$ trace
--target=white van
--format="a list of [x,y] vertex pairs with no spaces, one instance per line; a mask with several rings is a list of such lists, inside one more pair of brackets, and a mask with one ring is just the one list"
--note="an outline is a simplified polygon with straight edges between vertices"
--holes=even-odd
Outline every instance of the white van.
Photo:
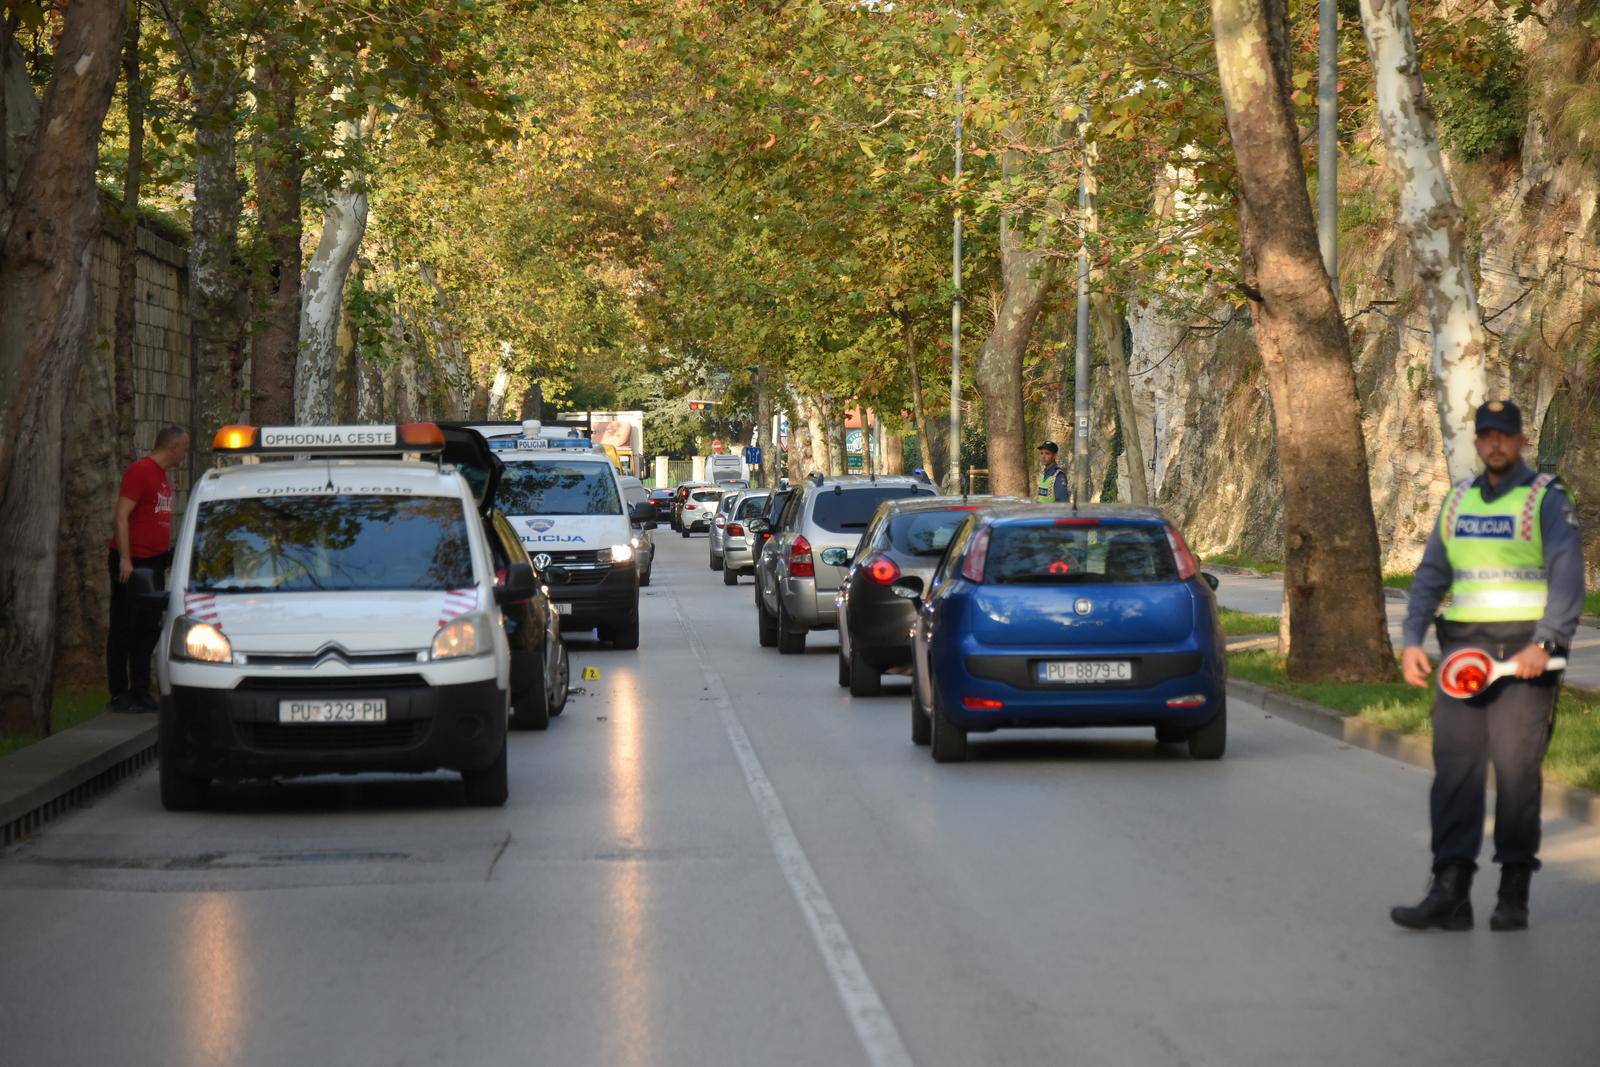
[[512,565],[500,586],[474,492],[458,469],[443,461],[445,434],[432,422],[399,426],[223,427],[212,444],[218,458],[243,461],[208,471],[196,481],[176,542],[169,590],[154,591],[150,572],[135,572],[134,594],[166,606],[158,652],[160,797],[169,810],[200,807],[211,781],[327,773],[460,771],[469,803],[499,806],[507,799],[506,736],[509,711],[510,657],[499,604],[530,598],[538,589],[528,563]]
[[631,514],[613,464],[605,454],[590,450],[551,448],[537,439],[499,437],[488,442],[505,465],[496,490],[496,500],[550,588],[550,596],[562,618],[563,629],[596,630],[617,649],[636,649],[639,644],[640,554],[634,544],[633,522],[653,529],[653,509],[645,504],[650,516]]
[[740,456],[729,454],[714,454],[706,458],[705,477],[707,481],[718,484],[747,480],[748,476],[746,468]]

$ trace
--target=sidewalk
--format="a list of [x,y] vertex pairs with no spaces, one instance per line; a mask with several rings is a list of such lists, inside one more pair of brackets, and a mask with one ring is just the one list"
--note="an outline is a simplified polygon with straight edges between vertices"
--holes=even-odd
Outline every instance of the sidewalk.
[[0,760],[0,847],[17,840],[64,810],[101,791],[155,759],[157,729],[156,714],[104,714],[29,745]]
[[[1282,608],[1283,582],[1276,577],[1218,573],[1217,603],[1230,608],[1251,613],[1279,614]],[[1581,625],[1572,645],[1564,684],[1580,689],[1600,690],[1600,630]],[[1397,652],[1401,644],[1401,629],[1407,612],[1407,600],[1390,597],[1386,602],[1389,631]],[[1437,660],[1439,648],[1431,629],[1423,647]]]

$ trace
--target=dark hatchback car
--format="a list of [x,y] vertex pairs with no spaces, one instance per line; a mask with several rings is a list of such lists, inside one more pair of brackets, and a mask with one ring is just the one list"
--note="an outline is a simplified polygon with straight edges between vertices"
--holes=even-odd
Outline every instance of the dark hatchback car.
[[969,733],[1015,728],[1064,727],[1152,727],[1159,743],[1185,742],[1195,759],[1221,758],[1226,742],[1225,647],[1210,575],[1203,575],[1180,534],[1155,509],[1106,506],[1082,509],[1030,504],[976,512],[961,526],[930,582],[911,576],[895,581],[894,590],[918,604],[913,639],[912,740],[930,746],[936,762],[965,760]]
[[[977,509],[1009,500],[997,497],[906,497],[882,503],[856,549],[848,554],[849,571],[836,597],[840,643],[838,681],[856,696],[877,696],[881,691],[882,674],[890,669],[908,666],[911,658],[910,630],[916,616],[912,603],[894,593],[892,584],[903,577],[918,577],[926,584],[931,578],[959,526]],[[823,562],[834,562],[843,550],[829,549],[823,553]]]
[[657,522],[667,521],[671,519],[675,493],[671,488],[661,488],[650,491],[649,502],[655,510],[655,518]]

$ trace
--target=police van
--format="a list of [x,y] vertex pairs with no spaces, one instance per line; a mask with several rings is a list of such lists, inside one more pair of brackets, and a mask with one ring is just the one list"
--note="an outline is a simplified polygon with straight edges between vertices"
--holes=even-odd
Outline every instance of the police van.
[[647,503],[629,508],[616,469],[606,454],[584,438],[548,436],[536,420],[518,425],[486,424],[470,427],[483,434],[503,465],[495,499],[546,581],[565,630],[595,630],[619,650],[639,647],[639,595],[642,561],[633,526],[654,529],[654,509]]
[[160,789],[168,810],[200,807],[212,781],[328,773],[457,771],[470,804],[500,806],[507,800],[506,742],[509,708],[509,653],[499,605],[530,598],[538,588],[528,563],[513,564],[499,585],[474,489],[446,456],[445,432],[433,423],[372,426],[223,427],[212,442],[219,465],[196,481],[175,545],[169,589],[156,593],[149,572],[135,572],[135,595],[163,600],[166,610],[158,652]]

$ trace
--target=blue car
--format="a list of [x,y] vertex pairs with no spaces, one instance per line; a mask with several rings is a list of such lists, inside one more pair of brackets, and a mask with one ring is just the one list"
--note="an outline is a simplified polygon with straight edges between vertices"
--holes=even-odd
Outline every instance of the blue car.
[[918,609],[912,632],[912,737],[941,763],[966,759],[969,733],[1012,728],[1153,727],[1160,743],[1186,742],[1195,759],[1221,758],[1226,742],[1225,645],[1213,593],[1215,579],[1202,573],[1180,534],[1155,509],[1109,506],[1082,509],[1032,504],[984,509],[964,521],[927,586],[914,576],[894,583],[895,593],[916,602]]

